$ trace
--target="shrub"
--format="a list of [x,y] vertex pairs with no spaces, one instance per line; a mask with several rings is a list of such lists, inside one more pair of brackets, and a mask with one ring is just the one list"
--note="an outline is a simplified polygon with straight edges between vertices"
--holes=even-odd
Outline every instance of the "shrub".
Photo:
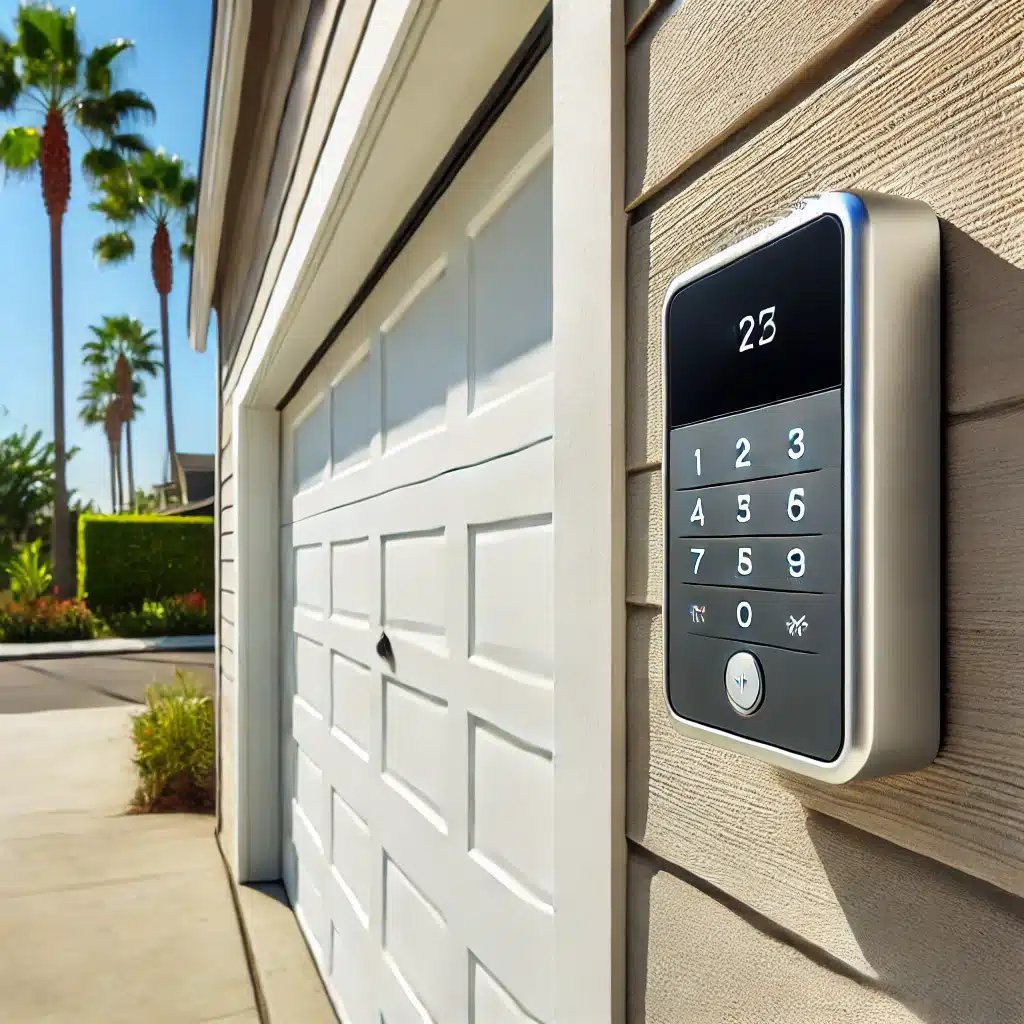
[[212,517],[180,517],[153,515],[108,516],[88,514],[79,518],[78,569],[78,593],[95,610],[104,614],[142,608],[145,601],[161,601],[169,597],[197,591],[212,605],[214,590],[214,530]]
[[36,539],[24,547],[6,563],[5,570],[9,579],[11,592],[15,600],[29,602],[37,600],[49,589],[52,583],[52,574],[49,567],[41,558],[41,539]]
[[133,803],[136,809],[146,811],[177,810],[212,810],[215,797],[215,734],[213,701],[193,674],[178,670],[172,683],[147,687],[145,710],[132,719],[132,736],[136,753],[133,761],[140,779]]
[[109,627],[116,636],[126,637],[174,636],[187,635],[204,635],[214,632],[214,623],[205,598],[197,590],[187,595],[171,597],[163,601],[145,601],[141,608],[111,613],[108,617]]
[[90,639],[96,635],[98,624],[85,604],[78,600],[64,600],[54,597],[43,597],[29,602],[13,602],[0,609],[0,641],[9,643],[59,641]]

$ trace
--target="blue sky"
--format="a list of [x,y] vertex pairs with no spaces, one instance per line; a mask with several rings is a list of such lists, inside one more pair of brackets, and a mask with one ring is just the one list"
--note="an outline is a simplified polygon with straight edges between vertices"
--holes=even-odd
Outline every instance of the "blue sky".
[[[210,0],[81,0],[76,4],[79,29],[86,51],[119,36],[133,40],[137,48],[121,57],[120,84],[145,91],[157,109],[156,124],[141,129],[150,142],[182,157],[195,174],[198,168],[210,27]],[[159,306],[149,267],[150,234],[140,229],[136,259],[127,265],[99,268],[92,254],[92,242],[105,229],[103,219],[87,208],[92,198],[80,169],[82,137],[71,128],[73,182],[71,200],[64,227],[65,373],[68,443],[82,449],[68,467],[68,484],[84,499],[94,499],[105,512],[109,507],[109,476],[106,442],[100,428],[84,428],[77,419],[78,397],[84,380],[79,349],[89,336],[88,327],[106,315],[129,314],[159,332]],[[52,439],[51,341],[48,228],[37,177],[0,184],[0,299],[0,405],[8,410],[0,420],[0,434],[6,435],[26,425]],[[176,260],[169,307],[172,378],[177,447],[182,452],[214,452],[216,413],[216,349],[212,335],[206,354],[191,352],[186,335],[189,266]],[[161,380],[148,381],[145,411],[133,427],[137,486],[148,487],[164,478],[166,451]],[[0,28],[10,37],[17,3],[0,0]]]

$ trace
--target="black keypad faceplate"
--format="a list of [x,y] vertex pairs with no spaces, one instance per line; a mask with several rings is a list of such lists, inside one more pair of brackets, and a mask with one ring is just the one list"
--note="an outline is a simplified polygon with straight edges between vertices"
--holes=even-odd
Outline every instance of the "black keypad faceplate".
[[[838,388],[673,429],[669,433],[667,618],[669,631],[668,694],[671,707],[681,717],[820,760],[836,757],[843,741],[843,563],[842,388]],[[728,698],[725,682],[726,663],[739,650],[754,654],[762,671],[763,698],[753,714],[739,714]]]

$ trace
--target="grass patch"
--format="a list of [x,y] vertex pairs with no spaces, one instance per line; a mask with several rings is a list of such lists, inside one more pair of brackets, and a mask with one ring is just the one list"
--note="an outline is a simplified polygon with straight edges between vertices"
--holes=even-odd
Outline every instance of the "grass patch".
[[134,762],[139,782],[132,804],[133,811],[143,813],[179,811],[212,812],[215,804],[215,733],[213,701],[202,681],[193,673],[177,670],[173,681],[166,684],[153,684],[146,689],[146,709],[132,718],[132,736],[135,748]]

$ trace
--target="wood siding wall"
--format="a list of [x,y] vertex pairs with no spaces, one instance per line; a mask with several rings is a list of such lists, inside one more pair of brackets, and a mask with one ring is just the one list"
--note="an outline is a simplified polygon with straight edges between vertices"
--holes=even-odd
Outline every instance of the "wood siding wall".
[[[931,1024],[1010,1024],[1024,1017],[1024,711],[1024,350],[1019,333],[1024,317],[1024,0],[699,0],[653,5],[627,0],[627,206],[631,211],[628,250],[627,368],[628,834],[630,845],[629,1019],[634,1022],[927,1022]],[[858,187],[897,193],[927,201],[941,218],[946,382],[946,645],[944,742],[934,766],[912,775],[835,788],[818,785],[682,737],[668,722],[663,699],[660,310],[673,276],[779,216],[794,201],[813,191]]]

